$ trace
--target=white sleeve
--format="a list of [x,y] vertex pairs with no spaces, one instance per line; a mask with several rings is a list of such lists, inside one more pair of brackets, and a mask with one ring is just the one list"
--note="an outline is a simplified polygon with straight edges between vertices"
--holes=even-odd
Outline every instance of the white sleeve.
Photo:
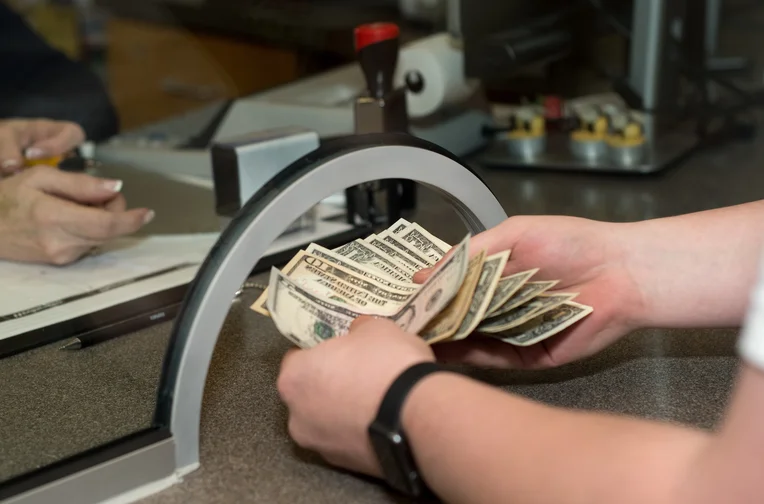
[[748,311],[738,344],[738,350],[743,360],[752,365],[764,371],[764,253],[760,262],[757,281],[751,295]]

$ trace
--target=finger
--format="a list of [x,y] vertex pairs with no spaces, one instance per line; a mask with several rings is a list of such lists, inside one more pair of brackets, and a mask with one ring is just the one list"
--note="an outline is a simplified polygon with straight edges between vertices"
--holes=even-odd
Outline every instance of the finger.
[[[427,268],[423,269],[414,274],[413,281],[420,284],[425,282],[434,271],[445,261],[453,254],[454,249],[452,247],[434,266]],[[469,241],[469,253],[470,257],[471,257],[478,253],[480,249],[474,247],[472,241],[474,238]]]
[[378,319],[378,317],[369,315],[361,315],[352,321],[349,328],[349,331],[352,332],[359,330],[362,326],[370,322]]
[[414,274],[413,279],[414,283],[423,284],[427,280],[434,270],[435,266],[423,269]]
[[21,146],[15,129],[11,127],[0,124],[0,174],[11,174],[21,168],[23,160],[22,157]]
[[[471,237],[469,243],[469,254],[471,258],[482,250],[485,250],[487,255],[491,255],[506,249],[496,242],[502,241],[495,238],[502,235],[500,229],[492,229]],[[434,266],[423,269],[413,275],[413,281],[420,284],[425,282],[438,266],[452,255],[454,250],[452,247]]]
[[87,174],[66,172],[55,168],[43,166],[36,166],[25,173],[33,187],[48,194],[83,204],[103,204],[114,198],[122,189],[122,181],[109,179],[98,178]]
[[70,151],[85,141],[85,134],[82,128],[76,123],[61,121],[37,120],[30,122],[28,128],[30,143],[24,154],[31,159],[36,159],[63,154]]
[[115,213],[124,212],[127,208],[127,203],[125,198],[120,194],[116,194],[113,198],[101,206],[103,209],[112,212],[117,212]]
[[[413,275],[413,281],[420,284],[425,282],[434,271],[446,260],[453,254],[453,247],[434,265],[431,267],[422,269]],[[470,254],[472,254],[472,249],[470,244]]]
[[[514,221],[507,219],[500,225],[473,236],[470,240],[469,244],[470,258],[481,251],[485,251],[486,255],[492,255],[507,250],[513,250],[521,235],[521,226],[514,225]],[[453,250],[452,248],[435,266],[421,270],[413,276],[413,281],[420,284],[425,282],[442,261],[446,259]],[[503,275],[515,273],[521,271],[522,267],[516,263],[508,262]]]
[[134,209],[117,213],[98,208],[84,206],[63,200],[59,200],[60,211],[56,221],[65,232],[82,239],[98,243],[102,243],[118,237],[135,233],[153,219],[154,213],[148,209]]
[[516,245],[519,235],[519,229],[513,225],[511,220],[507,219],[502,224],[473,236],[470,240],[470,251],[476,252],[484,249],[487,255],[492,255],[505,250],[511,250]]

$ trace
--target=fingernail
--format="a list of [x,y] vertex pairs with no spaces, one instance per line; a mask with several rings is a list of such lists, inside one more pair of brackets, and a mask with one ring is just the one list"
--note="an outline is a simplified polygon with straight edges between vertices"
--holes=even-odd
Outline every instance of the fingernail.
[[0,166],[4,169],[8,169],[16,167],[20,165],[19,161],[15,159],[6,159],[8,160],[4,160]]
[[103,181],[103,185],[107,190],[117,193],[115,192],[120,192],[123,186],[123,181],[121,180],[105,180],[107,181]]
[[155,216],[155,212],[153,210],[149,210],[149,212],[147,212],[144,218],[144,225],[149,223],[153,220]]
[[25,152],[25,156],[30,159],[37,159],[41,158],[45,156],[45,152],[43,149],[36,147],[31,147],[33,148],[28,148]]

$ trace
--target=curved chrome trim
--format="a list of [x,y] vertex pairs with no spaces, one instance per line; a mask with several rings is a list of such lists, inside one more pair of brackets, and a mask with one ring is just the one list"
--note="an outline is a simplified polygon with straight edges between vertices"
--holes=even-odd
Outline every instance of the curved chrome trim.
[[218,336],[230,308],[230,301],[269,246],[293,222],[317,202],[348,187],[370,181],[386,179],[410,179],[430,187],[441,194],[450,202],[473,234],[495,226],[508,217],[500,203],[478,175],[448,152],[428,142],[403,134],[373,134],[332,141],[302,158],[277,175],[252,197],[222,234],[206,259],[190,288],[174,326],[164,364],[158,396],[155,423],[159,426],[169,425],[176,444],[176,463],[179,471],[191,469],[199,463],[199,432],[201,407],[207,373]]

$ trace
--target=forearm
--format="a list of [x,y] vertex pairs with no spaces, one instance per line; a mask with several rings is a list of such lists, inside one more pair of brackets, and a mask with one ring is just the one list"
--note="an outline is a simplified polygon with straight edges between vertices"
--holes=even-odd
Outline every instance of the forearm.
[[651,327],[737,327],[741,323],[747,307],[748,298],[755,279],[763,239],[764,201],[760,201],[731,207],[668,218],[625,224],[619,237],[627,251],[627,267],[642,292],[643,306],[640,313],[635,315],[637,325]]
[[510,395],[460,376],[443,373],[429,377],[414,389],[404,409],[404,425],[425,480],[444,501],[455,504],[509,502],[517,504],[608,504],[615,502],[622,504],[673,504],[677,484],[684,480],[692,462],[708,443],[709,438],[705,433],[669,426],[618,417],[555,409]]

